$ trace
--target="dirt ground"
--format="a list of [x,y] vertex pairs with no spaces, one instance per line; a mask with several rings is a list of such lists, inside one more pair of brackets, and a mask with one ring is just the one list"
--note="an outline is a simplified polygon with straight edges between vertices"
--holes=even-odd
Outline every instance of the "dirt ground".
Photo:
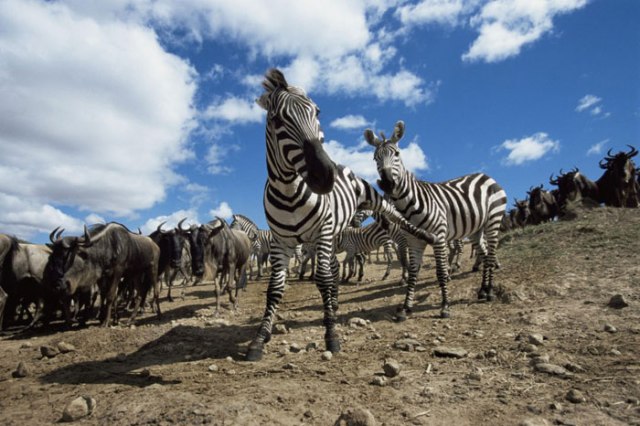
[[[500,301],[479,304],[475,298],[481,275],[470,272],[469,246],[465,247],[462,269],[450,283],[451,319],[438,319],[440,297],[430,252],[425,257],[426,268],[421,271],[414,314],[407,322],[395,323],[391,316],[404,297],[404,288],[398,285],[400,270],[395,267],[389,280],[379,281],[385,269],[382,263],[367,265],[364,283],[341,285],[339,317],[343,351],[324,361],[321,300],[313,282],[291,280],[280,307],[278,323],[287,326],[288,334],[274,334],[260,363],[243,362],[243,355],[264,310],[266,280],[250,282],[236,314],[229,311],[227,304],[218,318],[212,317],[212,286],[188,287],[184,301],[161,302],[164,314],[160,320],[148,312],[133,327],[89,328],[66,331],[56,328],[0,338],[0,425],[34,425],[58,422],[66,405],[78,396],[89,395],[98,402],[93,413],[75,423],[108,425],[181,424],[250,425],[295,424],[332,425],[347,408],[360,407],[369,411],[380,425],[515,425],[597,425],[640,424],[640,210],[600,208],[582,213],[577,221],[552,223],[511,232],[504,237],[498,254],[502,267],[496,274]],[[50,358],[41,357],[41,345],[72,344],[77,350]],[[391,357],[401,366],[397,377],[383,379],[383,363]],[[435,349],[443,346],[467,351],[461,358],[437,357]],[[620,309],[607,306],[612,296],[620,293],[630,306]],[[11,377],[20,360],[28,367],[27,378]],[[571,389],[584,402],[572,403],[566,397]]]

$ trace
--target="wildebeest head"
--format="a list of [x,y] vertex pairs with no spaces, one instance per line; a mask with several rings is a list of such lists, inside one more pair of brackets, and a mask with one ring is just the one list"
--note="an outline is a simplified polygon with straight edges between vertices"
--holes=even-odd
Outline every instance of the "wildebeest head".
[[611,153],[611,148],[608,152],[607,155],[600,163],[601,168],[610,172],[613,176],[613,182],[619,185],[626,186],[631,183],[634,184],[635,174],[635,165],[632,158],[638,154],[638,150],[629,144],[630,151],[626,152],[619,152],[613,156]]
[[188,241],[191,255],[191,262],[192,274],[196,277],[201,278],[204,274],[204,259],[206,246],[208,237],[208,233],[203,225],[198,226],[194,224],[187,229],[182,228],[182,226],[178,227],[181,233],[186,239]]
[[395,126],[393,134],[391,138],[387,139],[384,133],[380,131],[380,138],[377,137],[371,129],[365,130],[364,135],[367,142],[375,148],[374,157],[380,178],[377,182],[379,187],[387,194],[392,194],[405,170],[405,168],[400,157],[400,150],[398,146],[398,141],[404,136],[405,127],[403,121],[398,121]]
[[529,222],[530,212],[528,200],[520,200],[514,199],[515,203],[514,204],[516,212],[515,217],[517,224],[522,227]]
[[579,172],[579,168],[575,168],[567,173],[563,173],[562,168],[558,177],[554,179],[552,174],[549,181],[550,184],[558,186],[557,201],[560,206],[564,206],[568,202],[573,202],[582,198],[582,187],[585,185],[580,182],[585,179]]
[[88,231],[85,225],[83,237],[60,237],[65,230],[58,227],[51,232],[49,237],[51,242],[48,246],[53,250],[46,265],[44,272],[44,280],[55,290],[61,293],[66,294],[71,291],[71,282],[65,277],[72,268],[76,269],[80,268],[78,263],[83,263],[87,255],[84,248],[92,246],[91,239]]
[[323,148],[324,137],[318,117],[320,110],[302,89],[293,86],[289,86],[282,72],[276,69],[271,69],[267,73],[262,84],[266,92],[256,101],[259,105],[267,111],[267,153],[270,171],[279,173],[284,176],[295,174],[300,175],[311,191],[317,194],[326,194],[332,190],[335,182],[336,167]]
[[[166,231],[161,228],[167,222],[163,222],[158,225],[158,228],[148,236],[157,244],[160,249],[161,254],[161,258],[165,258],[165,262],[174,268],[178,268],[181,265],[182,249],[184,242],[184,238],[181,232],[176,228]],[[186,219],[185,217],[177,224],[178,229]]]

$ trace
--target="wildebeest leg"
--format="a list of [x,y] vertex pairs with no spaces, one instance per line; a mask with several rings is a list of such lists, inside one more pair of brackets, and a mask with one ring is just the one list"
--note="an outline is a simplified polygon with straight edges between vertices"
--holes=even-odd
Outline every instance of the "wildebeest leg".
[[101,327],[106,327],[110,326],[112,311],[116,301],[118,290],[118,284],[119,278],[114,277],[107,281],[107,286],[104,292],[103,297],[103,303],[101,317]]
[[278,306],[283,296],[285,290],[286,274],[286,269],[289,263],[292,253],[290,249],[275,242],[272,246],[272,250],[271,254],[272,264],[270,278],[267,290],[266,305],[264,314],[259,328],[257,334],[249,345],[246,357],[246,361],[259,361],[262,357],[264,344],[270,342],[273,323]]
[[1,331],[3,327],[4,309],[5,308],[8,297],[7,293],[3,290],[1,286],[0,287],[0,331]]
[[236,271],[236,261],[232,262],[229,262],[228,267],[227,275],[228,279],[228,289],[227,289],[229,296],[229,301],[232,305],[234,310],[236,308],[237,298],[236,299],[237,294]]
[[404,321],[411,314],[415,295],[415,288],[418,274],[420,270],[424,251],[426,247],[426,244],[416,241],[409,249],[409,274],[407,282],[407,290],[404,304],[400,307],[398,309],[396,313],[396,321]]

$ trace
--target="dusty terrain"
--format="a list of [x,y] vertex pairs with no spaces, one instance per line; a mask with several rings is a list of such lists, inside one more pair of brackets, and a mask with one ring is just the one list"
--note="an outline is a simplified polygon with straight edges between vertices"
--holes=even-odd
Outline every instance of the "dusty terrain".
[[[341,286],[340,328],[343,351],[329,360],[321,359],[324,348],[320,297],[312,282],[291,280],[278,314],[290,332],[273,336],[262,361],[250,364],[241,359],[263,313],[266,281],[250,282],[236,314],[226,308],[219,318],[212,317],[212,286],[188,287],[184,301],[163,302],[164,316],[159,321],[149,312],[134,327],[90,328],[63,332],[56,328],[19,335],[4,335],[0,341],[0,423],[20,425],[50,424],[59,421],[66,404],[80,395],[89,395],[98,402],[93,414],[75,423],[112,425],[145,424],[215,424],[219,425],[296,424],[332,425],[349,406],[368,409],[379,424],[595,425],[640,424],[640,211],[602,208],[582,213],[576,221],[553,223],[507,233],[498,252],[502,267],[496,274],[500,300],[490,303],[476,303],[475,295],[481,276],[472,272],[467,246],[461,271],[451,280],[452,319],[437,319],[440,298],[430,253],[424,257],[427,266],[421,273],[414,316],[404,323],[394,323],[391,315],[404,298],[404,289],[398,286],[399,270],[395,267],[390,279],[381,282],[384,264],[367,265],[364,283]],[[77,350],[44,359],[39,347],[63,342],[74,345]],[[382,379],[384,361],[393,357],[402,369],[397,377]],[[443,346],[466,350],[462,358],[438,357],[433,349]],[[607,305],[613,295],[622,294],[629,306],[618,310]],[[28,367],[27,378],[11,377],[20,360]],[[565,397],[573,389],[581,403],[572,403]]]

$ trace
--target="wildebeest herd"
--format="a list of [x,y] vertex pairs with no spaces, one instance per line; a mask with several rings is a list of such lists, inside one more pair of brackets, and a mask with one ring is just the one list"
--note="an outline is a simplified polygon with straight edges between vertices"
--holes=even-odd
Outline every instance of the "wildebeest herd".
[[[184,227],[185,218],[174,228],[166,231],[161,223],[148,237],[114,222],[86,227],[82,236],[65,236],[62,228],[53,229],[48,245],[31,244],[0,233],[0,329],[45,325],[61,317],[68,328],[77,323],[83,325],[97,317],[102,327],[118,322],[124,312],[131,324],[148,303],[158,316],[162,315],[159,297],[162,282],[169,287],[167,298],[172,301],[171,286],[181,279],[184,284],[214,283],[216,298],[215,312],[220,311],[220,295],[227,293],[232,310],[238,306],[239,292],[253,276],[252,262],[257,263],[259,279],[265,262],[271,263],[265,314],[247,354],[249,360],[261,359],[263,345],[270,340],[272,321],[284,291],[284,281],[295,268],[302,279],[307,261],[313,261],[311,273],[323,298],[327,350],[339,351],[339,342],[334,328],[340,270],[336,255],[345,251],[342,281],[350,280],[358,263],[360,280],[367,253],[384,246],[388,277],[394,251],[403,269],[403,282],[406,286],[406,301],[398,308],[397,319],[402,320],[411,314],[417,278],[426,245],[434,247],[437,279],[442,292],[441,317],[450,316],[447,283],[465,238],[471,241],[477,254],[476,270],[482,268],[482,281],[477,297],[489,301],[493,299],[493,274],[499,232],[569,216],[576,203],[638,208],[639,204],[640,178],[632,159],[639,152],[634,148],[614,155],[610,151],[600,164],[605,173],[596,181],[591,181],[576,168],[549,179],[557,188],[547,192],[542,185],[529,189],[527,200],[516,200],[514,208],[506,212],[507,196],[500,186],[488,176],[478,173],[435,184],[420,181],[403,166],[398,145],[404,134],[404,122],[398,122],[390,139],[366,129],[365,138],[375,149],[374,159],[381,177],[377,184],[384,192],[384,196],[347,168],[335,164],[323,150],[317,107],[301,89],[289,86],[279,70],[269,70],[262,85],[266,89],[258,104],[267,110],[267,167],[269,171],[264,200],[269,230],[260,230],[247,216],[235,215],[231,225],[219,217],[205,224]],[[375,220],[371,225],[360,226],[369,215]]]

